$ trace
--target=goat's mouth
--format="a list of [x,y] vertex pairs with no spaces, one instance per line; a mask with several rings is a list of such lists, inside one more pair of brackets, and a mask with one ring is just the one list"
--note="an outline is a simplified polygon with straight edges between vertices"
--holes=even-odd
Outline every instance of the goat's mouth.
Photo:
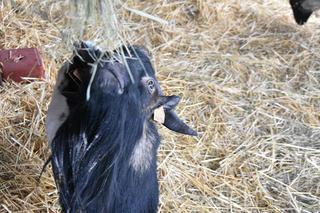
[[65,73],[66,83],[64,87],[65,88],[62,88],[61,94],[66,97],[67,101],[69,106],[73,106],[77,104],[78,103],[80,99],[81,89],[83,87],[83,83],[81,79],[80,75],[77,69],[73,69],[75,70],[69,70]]

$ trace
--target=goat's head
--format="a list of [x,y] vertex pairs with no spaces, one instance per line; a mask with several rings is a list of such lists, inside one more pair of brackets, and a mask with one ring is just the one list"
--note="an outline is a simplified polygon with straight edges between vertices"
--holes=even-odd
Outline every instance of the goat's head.
[[154,115],[154,111],[159,108],[164,110],[164,116],[163,125],[176,132],[189,135],[196,135],[196,132],[189,127],[181,120],[178,117],[174,110],[180,99],[178,96],[164,96],[156,77],[150,61],[148,52],[144,48],[135,46],[124,47],[113,54],[103,53],[98,49],[92,46],[88,43],[82,42],[77,47],[72,62],[67,69],[62,69],[60,75],[65,75],[65,82],[60,84],[59,89],[66,98],[70,112],[80,104],[93,98],[100,99],[101,102],[107,101],[112,102],[118,98],[125,97],[128,103],[133,107],[136,114],[148,120],[152,120]]

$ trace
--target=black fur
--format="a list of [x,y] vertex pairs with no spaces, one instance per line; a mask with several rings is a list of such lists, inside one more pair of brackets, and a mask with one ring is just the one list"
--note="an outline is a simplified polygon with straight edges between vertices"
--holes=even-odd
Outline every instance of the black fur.
[[[121,212],[156,212],[158,201],[158,187],[156,173],[156,151],[160,142],[158,134],[153,124],[148,122],[149,134],[153,134],[157,141],[153,148],[153,155],[152,166],[142,174],[138,174],[130,167],[128,162],[135,144],[142,135],[144,118],[143,116],[132,116],[141,114],[135,95],[127,93],[124,97],[115,97],[111,95],[105,94],[94,96],[88,103],[74,111],[58,132],[52,144],[54,176],[59,178],[56,181],[59,187],[60,197],[60,201],[65,212],[76,212],[81,209],[84,212]],[[113,100],[109,102],[100,100]],[[95,167],[91,168],[95,162]],[[85,143],[85,137],[88,143]]]
[[[157,130],[145,108],[145,90],[140,83],[142,77],[148,75],[156,78],[148,56],[139,48],[130,46],[129,53],[124,47],[124,52],[128,58],[127,61],[134,79],[134,83],[128,80],[122,94],[118,95],[116,91],[104,88],[106,75],[114,65],[109,62],[99,63],[91,89],[91,98],[86,102],[86,91],[90,77],[90,67],[84,63],[80,62],[76,55],[73,60],[74,62],[70,69],[81,69],[81,72],[87,72],[79,87],[72,85],[72,79],[68,79],[69,84],[63,89],[69,91],[64,95],[68,98],[72,98],[72,102],[68,101],[70,113],[67,119],[59,129],[51,145],[53,170],[63,212],[74,212],[149,213],[157,211],[159,193],[157,180],[156,165],[156,154],[160,141]],[[129,164],[129,159],[136,144],[143,134],[144,125],[146,125],[147,133],[155,139],[152,149],[152,155],[151,166],[144,172],[135,171]],[[105,60],[110,59],[106,55]]]
[[295,20],[297,24],[302,25],[306,23],[313,12],[314,11],[304,9],[301,5],[305,0],[290,0],[290,2],[293,12]]

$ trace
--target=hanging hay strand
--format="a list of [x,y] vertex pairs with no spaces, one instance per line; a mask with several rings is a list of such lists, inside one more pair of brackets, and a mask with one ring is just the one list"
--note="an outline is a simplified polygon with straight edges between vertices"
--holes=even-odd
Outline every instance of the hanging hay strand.
[[86,35],[88,30],[94,30],[94,37],[89,39],[94,41],[105,51],[111,51],[117,47],[123,45],[123,41],[118,21],[117,14],[115,7],[121,5],[119,0],[94,0],[90,1],[84,0],[69,0],[70,15],[67,14],[68,19],[68,23],[70,27],[67,32],[69,38],[75,36],[78,40],[82,39]]
[[[132,43],[145,45],[152,53],[157,75],[164,90],[182,96],[182,102],[177,110],[188,123],[197,129],[200,136],[196,139],[175,134],[160,127],[161,134],[163,138],[158,155],[158,175],[160,182],[160,201],[159,212],[303,212],[318,212],[320,208],[320,79],[320,19],[312,16],[307,25],[300,27],[295,24],[288,1],[221,0],[170,1],[154,0],[149,1],[127,1],[125,6],[165,20],[175,20],[175,27],[171,28],[148,18],[117,7],[118,25],[122,28],[123,36]],[[60,212],[57,193],[50,166],[43,175],[39,187],[36,180],[49,153],[44,127],[44,122],[57,71],[70,54],[61,38],[61,32],[70,26],[60,16],[65,13],[63,3],[35,5],[33,1],[17,0],[17,6],[23,8],[17,12],[0,2],[0,48],[10,48],[32,46],[38,47],[42,53],[47,75],[47,81],[28,84],[6,84],[0,90],[0,212]],[[88,27],[83,35],[86,39],[94,38],[96,31]],[[39,13],[30,13],[36,6],[45,11],[48,19],[44,19]]]

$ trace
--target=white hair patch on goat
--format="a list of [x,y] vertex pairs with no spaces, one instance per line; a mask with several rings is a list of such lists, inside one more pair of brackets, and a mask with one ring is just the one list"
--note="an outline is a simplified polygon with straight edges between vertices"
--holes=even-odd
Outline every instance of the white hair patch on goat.
[[136,172],[141,172],[141,173],[148,169],[149,169],[153,157],[153,146],[156,140],[153,135],[148,133],[148,129],[145,124],[143,133],[140,139],[135,146],[131,156],[130,159],[129,163]]
[[67,102],[66,97],[62,95],[59,89],[65,81],[64,73],[65,73],[68,68],[69,64],[67,63],[59,70],[56,84],[54,90],[51,102],[48,108],[47,116],[46,121],[46,131],[49,143],[51,144],[51,143],[55,136],[57,131],[67,118],[69,114],[69,110]]

